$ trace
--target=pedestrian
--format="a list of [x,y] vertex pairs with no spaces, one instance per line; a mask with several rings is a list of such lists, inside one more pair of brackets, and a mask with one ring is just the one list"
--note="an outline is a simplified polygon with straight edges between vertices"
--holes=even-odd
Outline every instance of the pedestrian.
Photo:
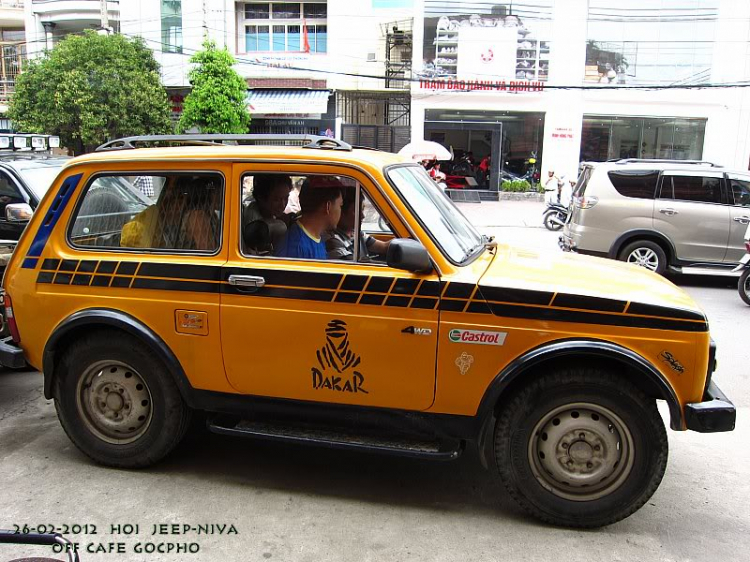
[[155,197],[155,194],[153,178],[150,176],[137,176],[133,182],[133,186],[137,188],[143,195],[152,199]]

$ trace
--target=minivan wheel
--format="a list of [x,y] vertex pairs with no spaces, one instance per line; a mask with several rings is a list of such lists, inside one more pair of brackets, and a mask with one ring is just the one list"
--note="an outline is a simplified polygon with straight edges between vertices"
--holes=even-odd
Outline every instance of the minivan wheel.
[[739,280],[738,287],[740,296],[744,302],[748,305],[750,305],[750,268],[746,268]]
[[661,275],[665,272],[667,259],[663,248],[657,243],[647,240],[641,240],[629,244],[623,248],[619,256],[619,260],[641,266]]
[[654,402],[628,382],[597,368],[566,369],[536,379],[520,390],[503,407],[495,430],[495,454],[500,477],[512,497],[530,514],[546,522],[569,527],[598,527],[611,524],[628,516],[645,504],[659,486],[666,468],[668,449],[665,427]]
[[162,362],[137,340],[123,334],[89,336],[75,342],[70,346],[58,365],[55,389],[55,404],[61,424],[71,440],[82,452],[97,462],[114,467],[129,468],[145,467],[155,463],[165,456],[179,443],[188,427],[191,413]]

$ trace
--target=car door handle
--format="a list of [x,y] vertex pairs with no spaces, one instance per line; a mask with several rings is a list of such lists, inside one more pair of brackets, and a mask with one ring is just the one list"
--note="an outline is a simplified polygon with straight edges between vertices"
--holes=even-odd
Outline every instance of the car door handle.
[[736,222],[743,224],[749,224],[750,222],[750,217],[744,216],[740,216],[742,217],[735,217],[732,219]]
[[668,208],[664,209],[660,209],[659,212],[666,215],[670,216],[678,214],[678,211],[674,209]]
[[234,286],[252,288],[262,288],[265,284],[265,279],[259,276],[243,275],[230,275],[228,279],[229,284]]

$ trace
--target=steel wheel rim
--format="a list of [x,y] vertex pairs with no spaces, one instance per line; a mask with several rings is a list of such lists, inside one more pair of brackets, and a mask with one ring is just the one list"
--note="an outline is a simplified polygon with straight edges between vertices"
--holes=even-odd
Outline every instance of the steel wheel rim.
[[632,263],[648,269],[652,271],[656,271],[659,265],[659,259],[655,251],[649,248],[641,247],[642,248],[637,248],[630,253],[627,259],[627,263]]
[[617,414],[602,406],[590,403],[574,403],[558,407],[545,414],[535,426],[529,440],[528,457],[532,471],[539,484],[558,497],[574,501],[591,501],[607,496],[620,487],[631,473],[634,461],[633,437],[627,426]]
[[118,361],[107,360],[97,362],[89,366],[79,379],[76,392],[76,403],[79,414],[89,431],[107,443],[121,445],[131,443],[140,438],[148,429],[153,417],[152,397],[149,388],[138,372],[130,366]]

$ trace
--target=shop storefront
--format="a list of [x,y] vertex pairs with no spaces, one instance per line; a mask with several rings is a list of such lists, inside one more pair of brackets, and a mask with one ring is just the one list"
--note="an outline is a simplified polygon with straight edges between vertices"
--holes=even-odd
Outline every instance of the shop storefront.
[[[425,109],[424,130],[426,139],[440,143],[453,151],[455,159],[447,165],[447,172],[466,176],[476,181],[468,180],[467,186],[497,191],[501,180],[516,177],[524,177],[531,179],[536,169],[534,161],[541,158],[544,123],[544,112],[495,111],[460,109]],[[488,175],[480,165],[486,157],[490,158]]]
[[304,134],[328,136],[333,137],[335,133],[335,105],[332,93],[328,90],[298,89],[266,89],[256,88],[248,92],[247,100],[252,119],[250,126],[250,134]]
[[706,119],[606,116],[584,115],[581,139],[581,161],[601,161],[617,158],[633,158],[691,160],[700,160],[703,155],[703,148],[706,123]]

